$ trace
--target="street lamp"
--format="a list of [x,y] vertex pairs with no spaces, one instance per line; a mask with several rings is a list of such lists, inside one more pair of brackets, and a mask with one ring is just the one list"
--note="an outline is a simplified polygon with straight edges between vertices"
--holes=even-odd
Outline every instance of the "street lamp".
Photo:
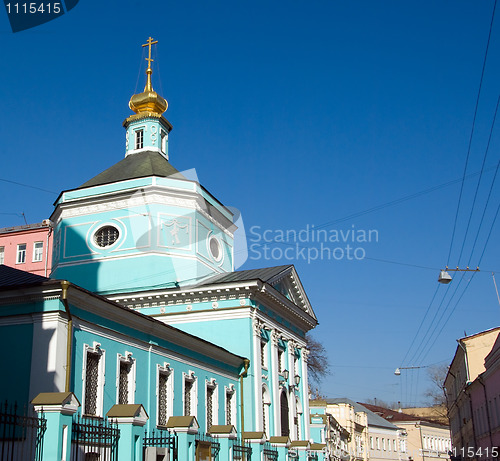
[[447,284],[451,282],[452,278],[448,272],[478,272],[480,271],[479,267],[476,267],[476,269],[469,269],[468,265],[465,269],[460,269],[457,265],[456,269],[449,269],[447,265],[445,269],[446,270],[441,270],[438,278],[438,282],[443,284]]
[[415,366],[413,367],[398,367],[394,372],[395,375],[397,376],[401,375],[401,370],[414,369],[426,368],[423,366]]

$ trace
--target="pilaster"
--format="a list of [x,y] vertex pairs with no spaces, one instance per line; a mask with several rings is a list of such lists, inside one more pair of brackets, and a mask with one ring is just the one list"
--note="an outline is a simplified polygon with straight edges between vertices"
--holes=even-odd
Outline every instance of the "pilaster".
[[108,412],[107,416],[110,422],[117,424],[120,431],[120,437],[118,441],[118,452],[120,457],[120,461],[142,461],[142,445],[143,427],[149,418],[144,408],[141,404],[114,404]]
[[66,461],[70,460],[72,427],[72,417],[80,405],[79,401],[73,393],[69,392],[62,392],[58,393],[40,393],[31,402],[34,406],[35,411],[40,415],[43,414],[47,422],[46,431],[43,437],[49,442],[43,444],[43,450],[41,459]]

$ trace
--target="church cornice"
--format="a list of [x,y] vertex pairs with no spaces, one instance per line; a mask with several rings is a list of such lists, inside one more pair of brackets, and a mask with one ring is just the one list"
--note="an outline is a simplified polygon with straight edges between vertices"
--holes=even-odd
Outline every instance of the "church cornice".
[[[173,186],[158,185],[155,180],[156,177],[151,177],[153,181],[147,185],[141,184],[125,189],[103,192],[99,194],[65,199],[63,194],[63,199],[52,216],[52,220],[56,222],[63,219],[121,210],[128,210],[142,206],[157,205],[164,205],[190,209],[199,213],[227,235],[233,239],[232,229],[235,225],[212,205],[208,212],[209,204],[196,189],[190,190]],[[94,186],[98,188],[103,186]]]
[[[204,286],[163,290],[144,291],[139,293],[110,296],[110,298],[130,308],[139,309],[146,307],[154,307],[150,304],[155,303],[155,307],[161,306],[163,301],[166,307],[178,305],[189,305],[206,302],[217,302],[225,300],[249,298],[273,310],[283,318],[306,330],[313,328],[317,325],[317,320],[295,304],[268,284],[258,280],[235,283],[226,283],[218,285]],[[233,309],[239,307],[234,305]]]
[[24,288],[17,288],[0,292],[0,305],[18,304],[38,302],[59,299],[62,292],[59,281],[55,281],[50,284],[56,285],[56,287],[48,287],[40,289],[40,286]]

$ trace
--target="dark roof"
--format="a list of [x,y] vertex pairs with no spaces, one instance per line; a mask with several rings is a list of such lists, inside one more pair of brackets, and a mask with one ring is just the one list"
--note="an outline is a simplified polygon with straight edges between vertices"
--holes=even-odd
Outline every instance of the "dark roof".
[[360,404],[362,403],[355,402],[347,398],[328,398],[324,400],[329,404],[342,403],[346,403],[352,405],[354,408],[355,412],[365,412],[367,415],[367,421],[369,426],[374,426],[383,427],[391,429],[396,429],[395,425],[390,422],[385,420],[385,418],[375,412],[376,411],[371,410],[370,405]]
[[429,418],[424,418],[412,415],[378,406],[369,404],[361,404],[378,415],[383,418],[390,421],[395,424],[399,421],[418,421],[441,425],[441,426],[445,426],[445,425]]
[[16,286],[37,285],[41,284],[45,282],[52,282],[52,280],[48,278],[27,272],[4,265],[0,265],[0,288],[12,287]]
[[147,151],[129,155],[120,161],[83,184],[79,188],[95,186],[131,179],[154,176],[167,177],[176,174],[179,178],[184,179],[180,172],[170,164],[159,152]]
[[44,228],[48,231],[49,227],[48,226],[43,224],[44,223],[33,223],[35,224],[30,224],[0,228],[0,234],[9,233],[19,232],[29,230]]
[[280,273],[291,267],[291,265],[284,265],[282,266],[278,266],[266,268],[254,269],[218,274],[207,279],[199,285],[208,285],[216,283],[237,282],[243,281],[258,280],[265,282],[267,282]]

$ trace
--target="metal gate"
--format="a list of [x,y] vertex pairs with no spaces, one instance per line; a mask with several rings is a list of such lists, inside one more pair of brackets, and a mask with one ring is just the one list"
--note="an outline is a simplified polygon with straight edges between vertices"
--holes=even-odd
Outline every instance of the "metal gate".
[[77,416],[73,419],[72,430],[71,461],[118,461],[118,440],[120,435],[120,431],[116,425],[103,418]]
[[145,432],[143,440],[143,451],[144,461],[156,461],[159,459],[167,461],[178,461],[177,446],[177,437],[175,434],[171,434],[168,430],[153,430],[149,434]]
[[42,415],[37,416],[32,412],[28,412],[26,407],[21,411],[16,404],[12,405],[5,401],[0,407],[0,461],[9,461],[13,460],[18,461],[41,461],[43,449],[43,437],[47,428],[47,421]]

